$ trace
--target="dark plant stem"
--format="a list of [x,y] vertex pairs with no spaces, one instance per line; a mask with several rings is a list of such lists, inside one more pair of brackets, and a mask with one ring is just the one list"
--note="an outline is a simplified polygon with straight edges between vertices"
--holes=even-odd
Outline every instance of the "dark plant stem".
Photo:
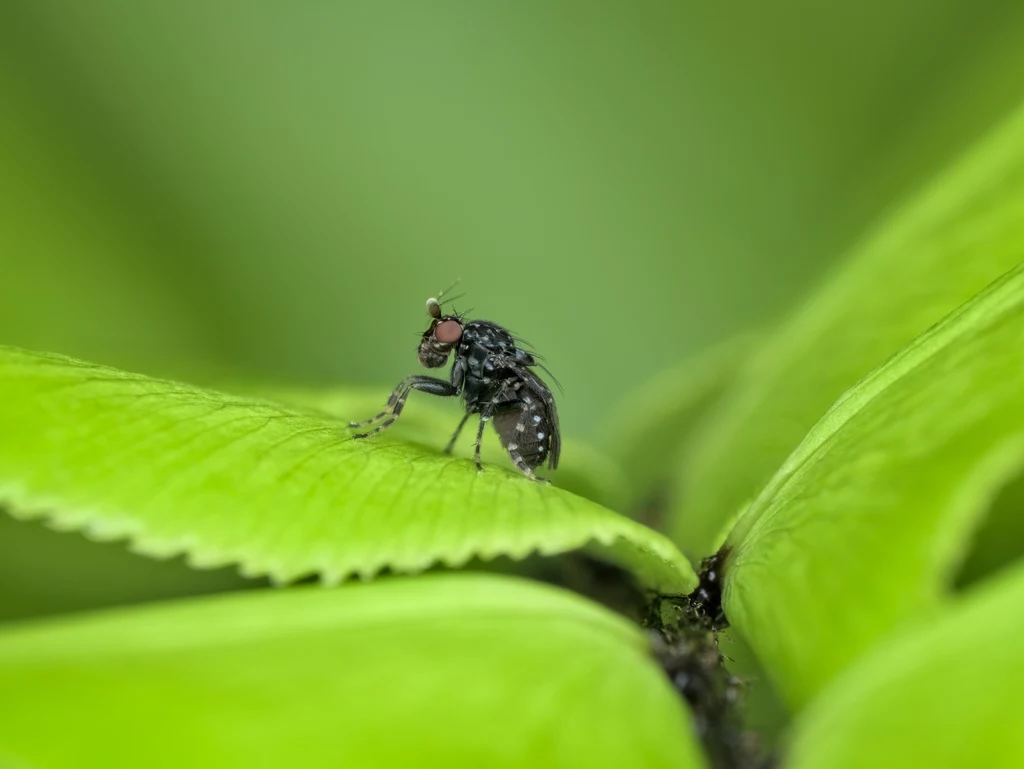
[[725,550],[702,561],[699,586],[691,595],[683,597],[660,597],[650,603],[650,612],[645,623],[649,630],[654,653],[673,686],[688,703],[695,725],[711,765],[716,769],[769,769],[775,765],[774,756],[764,754],[756,734],[744,729],[742,715],[744,682],[727,671],[718,643],[718,633],[728,626],[721,604],[722,569],[727,555]]
[[727,551],[723,551],[702,561],[698,587],[689,596],[652,596],[639,589],[628,573],[619,568],[579,553],[566,555],[558,559],[538,558],[528,561],[528,570],[533,577],[571,590],[598,602],[636,622],[648,630],[654,655],[676,690],[686,701],[710,764],[715,769],[769,769],[775,765],[774,756],[766,756],[758,736],[743,726],[745,682],[729,673],[718,645],[718,633],[729,627],[722,607],[722,584]]

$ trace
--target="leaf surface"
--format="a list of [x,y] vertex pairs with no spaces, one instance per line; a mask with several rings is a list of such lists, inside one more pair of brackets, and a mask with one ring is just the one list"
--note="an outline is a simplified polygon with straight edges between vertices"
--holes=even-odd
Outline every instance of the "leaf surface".
[[937,622],[912,630],[860,662],[828,688],[807,711],[795,729],[787,767],[798,769],[873,767],[879,769],[925,766],[937,769],[968,767],[1007,767],[1024,765],[1024,710],[1020,706],[1020,693],[1024,685],[1024,611],[1024,570],[1019,567],[962,600]]
[[[622,510],[627,504],[629,492],[627,479],[622,467],[612,458],[611,451],[607,455],[595,446],[571,436],[563,436],[562,458],[557,470],[542,469],[541,474],[550,479],[554,485],[615,510]],[[247,392],[259,397],[266,397],[285,405],[347,422],[354,413],[369,415],[377,413],[391,391],[380,388],[325,388],[255,386],[250,382],[224,388],[231,392]],[[415,394],[416,402],[404,411],[401,420],[390,429],[393,435],[429,448],[443,448],[464,413],[454,399],[443,400]],[[512,463],[493,430],[487,429],[484,434],[481,455],[484,461],[514,470]],[[467,458],[472,457],[476,423],[471,418],[456,444],[452,454]]]
[[670,530],[692,558],[712,552],[717,534],[760,490],[833,401],[875,367],[1024,258],[1024,108],[898,212],[851,252],[846,262],[775,335],[754,358],[686,458],[677,495],[680,503]]
[[724,601],[728,617],[753,647],[792,704],[801,705],[845,667],[893,629],[940,607],[979,523],[999,489],[1019,472],[1024,454],[1024,264],[1008,274],[851,389],[812,430],[733,530]]

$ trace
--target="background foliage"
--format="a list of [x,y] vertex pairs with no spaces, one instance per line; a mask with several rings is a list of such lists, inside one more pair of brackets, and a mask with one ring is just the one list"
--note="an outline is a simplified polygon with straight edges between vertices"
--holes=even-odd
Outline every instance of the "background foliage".
[[[649,4],[598,11],[561,3],[487,7],[443,2],[428,10],[401,3],[177,3],[106,1],[87,5],[4,3],[0,9],[0,161],[6,171],[0,177],[0,333],[4,342],[191,380],[202,372],[388,386],[409,371],[424,298],[460,276],[477,313],[507,322],[546,353],[566,390],[561,413],[567,434],[588,436],[625,389],[731,332],[768,321],[815,280],[859,230],[1014,105],[1024,61],[1016,54],[1024,37],[1024,10],[1013,2],[873,2],[808,9],[801,2],[721,8],[698,3]],[[75,565],[70,554],[19,530],[2,538],[26,557],[0,559],[0,569],[19,569],[2,583],[31,584],[42,601],[46,577],[24,573],[34,563]],[[25,555],[21,536],[31,538],[39,558]]]
[[[893,709],[935,709],[931,732],[893,731],[878,756],[897,765],[905,745],[926,740],[945,761],[957,754],[938,739],[944,717],[981,733],[1013,689],[991,690],[990,710],[943,708],[927,687],[970,645],[963,623],[989,626],[992,653],[957,671],[962,692],[987,675],[1017,680],[1010,648],[1021,632],[1004,611],[1020,594],[1018,572],[960,596],[950,593],[1019,554],[1019,483],[998,489],[1018,469],[1011,410],[1018,277],[998,323],[967,325],[945,353],[908,375],[914,347],[865,384],[877,400],[833,434],[827,418],[812,435],[811,492],[790,481],[786,456],[845,388],[1024,257],[1017,252],[1023,9],[1015,2],[870,2],[853,5],[644,3],[609,10],[568,4],[495,5],[162,3],[106,0],[97,4],[0,4],[0,344],[51,351],[131,371],[254,392],[274,402],[244,400],[239,419],[286,414],[317,434],[316,408],[344,418],[375,402],[415,365],[412,348],[424,322],[423,299],[461,276],[468,306],[534,341],[567,389],[560,401],[568,452],[558,484],[639,518],[665,505],[656,478],[681,467],[665,525],[693,558],[712,552],[731,518],[783,467],[736,535],[738,572],[726,603],[798,717],[794,765],[831,765],[881,728],[858,703],[889,697]],[[80,365],[54,356],[49,375],[6,348],[0,364],[8,391],[0,459],[26,483],[3,494],[16,517],[61,510],[49,523],[101,539],[129,533],[142,551],[176,554],[193,529],[224,540],[192,559],[212,567],[236,539],[219,504],[263,467],[296,458],[279,450],[292,434],[262,434],[255,466],[241,452],[183,478],[174,472],[175,427],[216,394],[184,387],[133,423],[100,403],[167,384],[99,369],[123,390],[98,389],[95,398],[33,398]],[[0,515],[0,620],[265,584],[225,570],[194,572],[177,560],[158,562]],[[541,649],[579,643],[553,616],[581,611],[606,630],[585,658],[588,676],[629,664],[637,671],[621,698],[650,698],[664,728],[686,734],[686,714],[671,702],[632,629],[576,599],[521,595],[499,581],[480,589],[551,607],[503,629],[440,619],[400,661],[415,666],[437,638],[458,627],[462,640],[547,638],[509,660],[475,657],[475,675],[500,679],[508,669],[543,668]],[[101,638],[200,621],[206,611],[260,624],[263,594],[145,611],[153,614],[53,620],[51,647],[29,628],[0,636],[9,685],[42,692],[66,649]],[[487,519],[465,519],[490,554],[520,554],[544,541],[552,553],[593,541],[648,585],[690,586],[693,575],[663,539],[582,500],[566,503],[557,544],[525,522],[518,545],[486,533]],[[888,527],[803,529],[807,521],[841,521],[849,506],[829,468],[855,466],[864,485],[877,489],[881,467],[901,476],[914,515],[885,517]],[[830,541],[839,560],[852,540],[873,553],[872,565],[793,600],[808,564],[771,542],[776,531]],[[251,684],[228,668],[211,682],[208,656],[187,649],[221,646],[223,625],[183,635],[135,671],[156,687],[183,670],[216,689]],[[998,466],[978,484],[973,455],[944,442],[958,427],[933,410],[899,433],[950,455],[893,451],[884,431],[915,398],[950,410],[982,390],[986,409],[962,412],[963,438]],[[333,558],[331,577],[362,569],[348,553],[313,552],[317,541],[291,543],[290,564],[268,564],[274,550],[239,555],[252,574],[301,575]],[[126,439],[121,487],[91,473],[51,473],[39,456],[96,457]],[[413,401],[404,438],[440,445],[456,407]],[[323,656],[288,659],[272,671],[309,674],[330,656],[337,630],[326,620],[309,638],[296,608],[297,637]],[[852,659],[891,623],[921,619],[953,597],[956,609],[934,625],[901,627],[900,643]],[[193,491],[189,532],[176,530],[148,483]],[[977,513],[998,494],[991,519],[952,531],[936,512],[953,497]],[[276,527],[293,489],[273,485],[250,501]],[[914,462],[949,468],[930,508],[915,485]],[[272,633],[235,652],[261,664],[292,648]],[[649,756],[651,765],[697,765],[697,752],[683,740]],[[389,675],[403,640],[382,633],[374,675]],[[812,628],[839,605],[845,639],[816,637]],[[30,749],[48,750],[47,732],[30,729],[37,702],[23,712]],[[421,463],[394,499],[400,513],[427,472]],[[563,681],[554,665],[539,713],[557,705]],[[372,617],[378,585],[367,587],[351,617]],[[392,563],[408,571],[429,565],[412,546]],[[784,627],[763,607],[799,604]],[[477,588],[440,578],[437,596]],[[817,282],[823,287],[788,318],[785,311]],[[854,581],[874,600],[843,603]],[[973,525],[982,525],[973,554],[962,539]],[[437,558],[461,564],[457,539]],[[879,461],[882,455],[906,459],[907,473]],[[991,747],[1013,741],[1007,730],[989,733]],[[144,444],[155,461],[131,466]],[[481,482],[499,498],[499,473]],[[311,617],[322,599],[304,594]]]

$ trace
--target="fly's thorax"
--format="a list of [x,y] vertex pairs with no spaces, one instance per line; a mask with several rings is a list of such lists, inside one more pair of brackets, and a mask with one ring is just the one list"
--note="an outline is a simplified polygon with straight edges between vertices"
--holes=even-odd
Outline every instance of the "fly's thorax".
[[514,357],[516,353],[516,344],[514,339],[508,331],[496,324],[486,321],[476,320],[465,325],[459,347],[460,351],[468,355],[475,349],[484,351],[484,355],[489,354],[498,354]]

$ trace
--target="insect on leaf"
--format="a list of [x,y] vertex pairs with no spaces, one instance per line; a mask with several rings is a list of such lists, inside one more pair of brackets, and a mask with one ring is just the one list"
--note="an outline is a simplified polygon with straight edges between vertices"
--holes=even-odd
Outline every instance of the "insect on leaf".
[[98,539],[129,538],[134,549],[156,557],[184,553],[199,567],[239,563],[244,573],[288,580],[314,573],[333,583],[355,574],[369,578],[382,569],[414,573],[435,564],[458,566],[475,557],[546,555],[581,549],[626,568],[646,587],[673,594],[688,592],[696,582],[691,567],[666,538],[593,502],[491,465],[478,472],[472,462],[382,434],[373,440],[353,440],[342,422],[262,401],[139,376],[54,355],[0,347],[0,499],[16,517],[44,517],[57,527],[81,530]]

